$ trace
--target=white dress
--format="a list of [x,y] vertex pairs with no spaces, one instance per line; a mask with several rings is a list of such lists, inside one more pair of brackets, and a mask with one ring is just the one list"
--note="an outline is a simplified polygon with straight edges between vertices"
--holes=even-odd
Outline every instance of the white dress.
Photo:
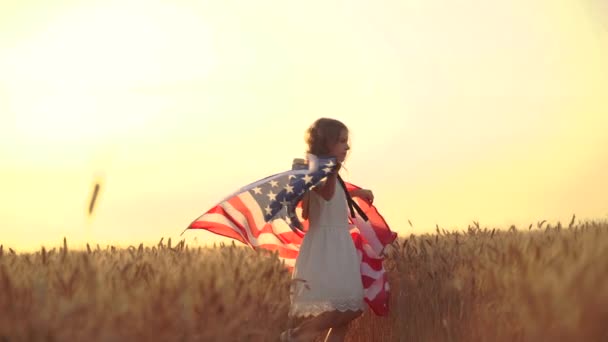
[[292,279],[290,316],[315,316],[328,311],[352,311],[363,310],[365,306],[362,280],[360,270],[360,259],[349,232],[348,221],[348,207],[346,197],[342,186],[337,182],[334,195],[328,202],[314,191],[310,191],[309,204],[309,229],[302,242],[296,261]]

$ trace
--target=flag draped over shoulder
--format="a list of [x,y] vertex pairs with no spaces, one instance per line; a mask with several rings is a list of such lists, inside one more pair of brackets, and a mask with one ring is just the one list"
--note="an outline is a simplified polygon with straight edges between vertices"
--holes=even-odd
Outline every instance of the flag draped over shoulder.
[[[277,252],[279,257],[289,269],[293,270],[298,252],[308,225],[308,221],[300,221],[298,214],[301,210],[298,203],[306,191],[317,185],[329,174],[335,171],[335,158],[319,159],[312,157],[307,168],[287,171],[268,177],[248,185],[235,192],[192,222],[187,229],[204,229],[220,235],[235,239],[256,249],[264,249]],[[377,315],[386,315],[388,311],[388,295],[389,289],[387,276],[382,264],[384,248],[396,239],[396,233],[392,232],[380,214],[374,206],[358,198],[353,198],[367,216],[367,221],[360,217],[358,213],[349,218],[350,233],[361,261],[361,272],[366,302]],[[345,184],[349,192],[359,187],[349,183]]]

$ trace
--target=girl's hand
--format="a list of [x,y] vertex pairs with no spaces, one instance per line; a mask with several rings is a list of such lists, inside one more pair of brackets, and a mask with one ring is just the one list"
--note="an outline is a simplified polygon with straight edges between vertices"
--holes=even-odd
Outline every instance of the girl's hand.
[[374,199],[374,196],[371,190],[367,189],[357,189],[352,195],[356,197],[358,197],[370,203],[370,204],[373,203]]

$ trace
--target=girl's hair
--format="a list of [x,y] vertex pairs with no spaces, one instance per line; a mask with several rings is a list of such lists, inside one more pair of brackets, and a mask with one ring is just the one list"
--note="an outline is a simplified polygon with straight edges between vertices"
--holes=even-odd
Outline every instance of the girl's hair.
[[308,146],[307,152],[319,156],[327,155],[329,152],[329,146],[338,142],[339,141],[342,130],[349,131],[345,124],[337,120],[328,118],[319,118],[307,130],[305,139]]

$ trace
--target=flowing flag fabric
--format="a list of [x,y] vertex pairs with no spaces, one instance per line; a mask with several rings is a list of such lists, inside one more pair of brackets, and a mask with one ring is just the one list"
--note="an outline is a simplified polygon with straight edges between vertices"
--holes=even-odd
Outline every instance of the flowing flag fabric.
[[[264,249],[277,252],[279,257],[291,271],[294,267],[297,255],[308,225],[307,221],[300,221],[298,217],[301,208],[298,203],[306,191],[318,185],[329,174],[335,172],[335,158],[322,159],[309,155],[309,163],[307,168],[296,169],[273,175],[248,185],[232,194],[191,223],[187,229],[204,229],[220,235],[235,239],[255,249]],[[350,219],[350,233],[360,258],[362,279],[366,302],[375,313],[382,316],[388,314],[388,296],[389,288],[387,276],[382,264],[384,248],[393,242],[396,237],[374,206],[358,198],[353,198],[367,216],[367,222],[357,213]],[[359,187],[345,182],[347,190],[351,191]]]

